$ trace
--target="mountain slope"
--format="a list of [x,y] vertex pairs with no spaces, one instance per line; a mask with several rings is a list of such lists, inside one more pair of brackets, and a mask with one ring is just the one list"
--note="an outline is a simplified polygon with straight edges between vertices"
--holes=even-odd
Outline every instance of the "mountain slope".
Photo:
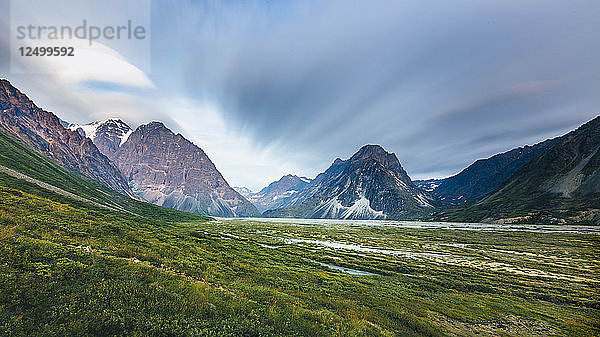
[[286,175],[277,181],[273,182],[258,192],[249,194],[247,198],[257,207],[260,212],[263,212],[267,210],[287,207],[295,205],[298,203],[301,192],[308,186],[311,181],[309,178],[292,175]]
[[264,212],[264,216],[277,217],[340,218],[345,219],[379,219],[390,218],[394,219],[410,217],[433,209],[433,197],[421,190],[412,183],[406,172],[400,164],[395,154],[386,152],[380,145],[365,145],[348,160],[336,159],[332,165],[324,172],[318,175],[303,191],[298,198],[299,204],[292,207]]
[[451,177],[443,179],[439,179],[415,181],[415,184],[427,191],[431,192],[438,198],[448,204],[453,205],[457,205],[471,201],[476,200],[485,195],[496,190],[505,182],[521,167],[544,153],[556,143],[558,139],[550,139],[532,146],[526,146],[518,148],[484,159],[478,160],[459,173]]
[[[159,122],[153,122],[146,125],[140,125],[132,134],[123,128],[113,128],[100,125],[95,133],[95,141],[103,140],[103,145],[99,144],[107,156],[111,158],[131,183],[135,192],[139,194],[143,199],[158,205],[194,213],[230,217],[259,215],[257,209],[241,195],[230,187],[205,152],[179,134],[175,134]],[[114,135],[128,135],[126,141],[122,142],[123,138]]]
[[[33,150],[20,141],[0,130],[0,167],[15,171],[30,178],[29,181],[34,180],[40,181],[51,186],[43,196],[50,194],[58,189],[90,201],[92,204],[96,203],[110,209],[115,209],[127,213],[136,214],[140,216],[163,221],[185,221],[206,219],[200,216],[154,205],[146,202],[135,200],[108,188],[87,177],[64,168],[52,160]],[[0,172],[3,177],[9,176],[4,172]]]
[[0,80],[0,128],[10,135],[19,139],[35,150],[55,160],[65,167],[83,174],[114,190],[130,196],[135,197],[122,174],[96,147],[90,139],[82,136],[78,133],[64,128],[60,120],[52,113],[41,109],[22,93],[5,80]]
[[463,214],[454,216],[475,219],[495,219],[511,217],[517,217],[524,221],[547,222],[576,222],[600,224],[600,116],[556,140],[556,144],[541,155],[523,166],[495,193],[465,210],[460,210]]

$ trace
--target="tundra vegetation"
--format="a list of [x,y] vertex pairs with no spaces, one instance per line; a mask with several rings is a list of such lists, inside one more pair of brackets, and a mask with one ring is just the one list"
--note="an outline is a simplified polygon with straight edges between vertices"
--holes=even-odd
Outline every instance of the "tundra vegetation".
[[90,335],[131,336],[394,336],[496,335],[517,336],[529,335],[588,336],[600,335],[599,298],[599,235],[595,227],[572,227],[580,231],[559,231],[568,227],[553,227],[524,230],[466,230],[451,226],[440,228],[394,225],[369,226],[361,223],[321,224],[209,219],[121,198],[91,181],[61,169],[44,158],[5,137],[0,137],[0,164],[116,209],[112,210],[77,201],[0,172],[0,335],[13,336]]

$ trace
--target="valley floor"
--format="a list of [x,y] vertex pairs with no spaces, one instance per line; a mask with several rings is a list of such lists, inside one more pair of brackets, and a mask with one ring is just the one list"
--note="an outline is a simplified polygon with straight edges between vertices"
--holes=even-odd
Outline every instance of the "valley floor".
[[361,223],[298,223],[245,220],[218,220],[185,222],[165,222],[100,208],[47,191],[0,173],[0,335],[18,335],[229,336],[267,336],[290,335],[315,336],[547,336],[600,335],[600,272],[599,231],[592,227],[547,227],[543,228],[467,230],[453,226],[372,226]]

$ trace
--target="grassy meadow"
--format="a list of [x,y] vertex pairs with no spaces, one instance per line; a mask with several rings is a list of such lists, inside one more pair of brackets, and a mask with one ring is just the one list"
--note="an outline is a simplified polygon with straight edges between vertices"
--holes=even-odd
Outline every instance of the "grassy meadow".
[[478,231],[387,226],[286,224],[243,220],[190,219],[184,213],[178,220],[175,212],[164,218],[108,210],[70,199],[0,173],[0,335],[13,336],[91,335],[132,336],[485,336],[489,335],[512,336],[591,336],[600,334],[598,284],[599,278],[598,234],[512,231]]

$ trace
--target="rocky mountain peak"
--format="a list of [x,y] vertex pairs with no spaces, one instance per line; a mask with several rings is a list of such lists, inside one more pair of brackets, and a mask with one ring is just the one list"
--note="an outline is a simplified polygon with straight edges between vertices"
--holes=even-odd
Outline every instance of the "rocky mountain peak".
[[398,159],[394,153],[389,153],[379,145],[365,145],[354,154],[349,160],[353,162],[365,160],[374,160],[380,162],[383,166],[388,167],[392,166],[399,163]]
[[250,216],[259,214],[255,207],[229,185],[203,150],[179,134],[175,134],[162,123],[154,121],[144,125],[140,125],[116,151],[112,152],[110,156],[119,168],[135,187],[134,190],[147,201],[163,206],[190,212],[219,216]]
[[[278,181],[281,182],[293,182],[295,183],[299,181],[303,181],[302,178],[299,177],[295,175],[289,174],[288,174],[284,176]],[[308,178],[303,178],[306,179]]]
[[402,168],[396,156],[386,151],[380,145],[365,145],[350,158],[346,160],[337,159],[325,172],[321,173],[295,196],[295,201],[285,208],[269,210],[263,214],[268,217],[288,217],[358,219],[374,219],[397,218],[409,216],[432,209],[434,200],[432,196],[416,187]]
[[133,131],[125,122],[117,118],[110,118],[108,119],[94,122],[83,125],[73,124],[69,124],[67,128],[78,133],[82,136],[91,139],[101,152],[112,160],[112,156],[118,149],[126,141]]
[[141,128],[143,130],[152,131],[157,130],[164,131],[172,133],[172,131],[165,126],[162,122],[158,121],[153,121],[149,123],[144,125],[141,125],[137,128]]
[[108,118],[103,124],[107,125],[116,126],[120,128],[124,128],[129,129],[131,128],[122,120],[117,118]]
[[372,161],[379,163],[385,168],[395,173],[400,178],[410,185],[411,183],[407,173],[402,167],[397,157],[394,153],[387,152],[383,147],[379,145],[370,144],[364,146],[357,151],[348,161],[357,165],[362,165],[367,162]]
[[385,150],[381,145],[375,144],[368,144],[363,146],[350,158],[367,157],[368,157],[376,155],[386,155],[391,154]]

